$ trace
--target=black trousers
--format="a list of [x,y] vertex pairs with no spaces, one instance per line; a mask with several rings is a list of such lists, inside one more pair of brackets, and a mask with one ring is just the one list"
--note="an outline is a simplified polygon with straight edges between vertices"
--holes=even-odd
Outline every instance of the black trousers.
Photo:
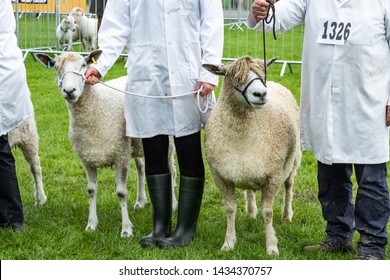
[[0,227],[9,225],[13,223],[24,223],[23,209],[19,189],[16,173],[14,157],[13,156],[9,145],[7,135],[0,136]]
[[[318,162],[318,174],[319,192],[318,197],[322,207],[323,216],[327,223],[326,233],[328,238],[332,239],[337,242],[345,242],[352,241],[354,230],[358,231],[360,235],[358,243],[358,248],[359,252],[385,257],[386,246],[388,242],[388,235],[386,230],[386,226],[389,220],[390,210],[390,206],[389,193],[387,181],[387,172],[386,163],[378,164],[338,164],[328,165]],[[353,202],[353,194],[351,176],[354,168],[358,187],[355,202]]]
[[[187,136],[179,137],[175,137],[174,140],[177,158],[180,171],[180,174],[184,176],[202,178],[205,176],[204,165],[202,155],[200,131],[198,132]],[[168,157],[169,139],[167,135],[157,135],[157,136],[142,139],[145,158],[145,171],[146,175],[164,174],[169,173]]]

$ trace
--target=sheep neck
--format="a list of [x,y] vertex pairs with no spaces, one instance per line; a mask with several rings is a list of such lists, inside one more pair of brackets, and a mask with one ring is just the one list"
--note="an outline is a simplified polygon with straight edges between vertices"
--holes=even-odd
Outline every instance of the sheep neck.
[[[224,84],[222,88],[221,93],[222,93],[219,98],[221,103],[225,104],[226,109],[225,113],[229,116],[236,119],[244,119],[255,112],[256,109],[249,107],[247,103],[245,104],[244,104],[237,102],[237,98],[234,93],[233,90],[234,89],[233,85],[229,84],[228,85]],[[226,89],[231,89],[227,91],[223,90]]]
[[[69,112],[70,112],[70,121],[72,125],[76,125],[81,123],[80,121],[80,117],[84,116],[87,120],[91,118],[88,113],[89,113],[94,111],[89,108],[91,108],[91,104],[93,104],[93,94],[91,91],[92,89],[90,85],[86,84],[81,95],[77,101],[78,102],[72,103],[67,103]],[[74,120],[76,119],[71,116],[77,116],[77,122]]]

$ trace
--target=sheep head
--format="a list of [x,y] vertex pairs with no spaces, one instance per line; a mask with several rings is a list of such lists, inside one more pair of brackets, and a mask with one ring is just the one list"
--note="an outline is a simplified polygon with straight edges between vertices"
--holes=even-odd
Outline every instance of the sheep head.
[[[248,56],[244,56],[231,63],[227,64],[228,65],[203,64],[203,67],[214,74],[224,76],[224,90],[223,94],[228,94],[231,92],[225,92],[227,88],[233,89],[233,93],[238,100],[243,104],[249,105],[254,108],[262,108],[268,101],[266,84],[265,83],[265,73],[264,62],[258,59],[253,59]],[[276,61],[277,58],[273,58],[265,63],[267,68]]]
[[65,15],[61,17],[61,27],[63,31],[65,33],[70,30],[70,31],[75,32],[76,30],[76,23],[73,17],[74,16],[69,15]]
[[82,8],[78,7],[74,7],[71,11],[71,13],[70,14],[75,17],[77,18],[83,16],[84,14],[84,12]]
[[92,52],[85,58],[78,54],[70,52],[61,55],[53,58],[45,54],[37,54],[36,56],[41,63],[48,68],[54,68],[57,73],[57,82],[61,93],[65,100],[69,103],[75,103],[83,93],[85,82],[84,74],[90,64],[97,60],[100,56],[102,52],[101,50],[97,50]]

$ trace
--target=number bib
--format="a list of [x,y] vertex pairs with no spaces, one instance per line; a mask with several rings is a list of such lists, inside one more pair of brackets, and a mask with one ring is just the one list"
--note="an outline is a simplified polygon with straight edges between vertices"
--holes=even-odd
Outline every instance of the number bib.
[[351,28],[352,26],[350,22],[346,22],[329,19],[323,19],[323,17],[320,21],[320,30],[317,42],[321,44],[344,45],[345,42],[349,37],[351,33]]

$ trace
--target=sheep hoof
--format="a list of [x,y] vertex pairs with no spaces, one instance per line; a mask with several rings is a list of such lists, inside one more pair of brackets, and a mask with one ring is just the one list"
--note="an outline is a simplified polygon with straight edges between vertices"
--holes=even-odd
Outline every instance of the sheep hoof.
[[293,213],[292,211],[289,213],[284,213],[282,217],[282,221],[285,221],[292,222]]
[[221,251],[226,251],[224,252],[230,251],[234,249],[234,243],[230,242],[225,242],[221,248]]
[[128,238],[132,236],[133,235],[132,232],[122,231],[121,234],[121,238]]
[[133,234],[133,230],[131,224],[130,226],[126,226],[128,227],[122,229],[121,234],[121,238],[128,238],[132,236]]
[[248,211],[247,213],[248,217],[255,219],[257,218],[258,213],[257,209],[256,211]]
[[137,201],[134,205],[134,210],[138,211],[139,210],[143,208],[144,208],[145,204],[146,204],[146,200],[139,200],[141,201]]
[[46,203],[47,199],[46,195],[42,195],[44,196],[37,197],[36,200],[35,206],[40,206]]
[[92,232],[96,230],[97,226],[97,224],[88,223],[87,227],[86,227],[85,231],[90,232]]
[[278,246],[269,246],[267,249],[267,255],[274,256],[275,256],[279,255],[279,251],[277,247]]

